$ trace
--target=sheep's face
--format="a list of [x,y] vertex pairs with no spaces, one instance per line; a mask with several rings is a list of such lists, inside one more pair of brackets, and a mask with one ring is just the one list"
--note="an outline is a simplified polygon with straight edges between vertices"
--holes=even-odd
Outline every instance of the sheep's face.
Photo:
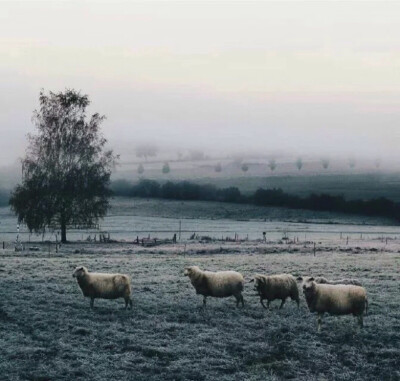
[[297,281],[302,282],[302,287],[304,292],[305,285],[306,287],[307,283],[309,283],[313,281],[316,283],[320,283],[318,281],[319,278],[315,278],[310,276],[302,277],[304,276],[299,276],[297,279]]
[[313,295],[315,292],[316,284],[313,277],[310,277],[303,282],[303,292],[306,297],[309,296]]
[[262,288],[266,283],[266,278],[264,277],[256,276],[254,279],[254,291],[257,291],[255,292],[260,293],[262,289]]
[[186,267],[184,270],[184,275],[190,277],[193,273],[193,267]]
[[193,275],[196,270],[198,270],[200,269],[196,266],[189,266],[191,267],[186,267],[184,270],[184,275],[190,277]]
[[79,278],[83,276],[87,273],[87,269],[83,266],[78,266],[80,267],[76,267],[72,275],[75,278]]

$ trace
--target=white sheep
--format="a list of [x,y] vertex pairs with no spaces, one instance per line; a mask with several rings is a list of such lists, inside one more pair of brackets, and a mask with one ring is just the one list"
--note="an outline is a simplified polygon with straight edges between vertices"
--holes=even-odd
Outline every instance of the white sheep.
[[310,312],[317,312],[318,316],[318,333],[321,329],[322,317],[325,312],[335,315],[345,315],[352,314],[358,318],[359,327],[363,327],[363,319],[364,309],[367,314],[368,306],[368,302],[366,292],[366,290],[362,287],[354,285],[345,285],[317,284],[312,277],[306,280],[303,284],[303,290]]
[[124,298],[125,300],[125,309],[129,307],[132,308],[131,290],[130,278],[124,274],[94,273],[89,272],[85,266],[76,267],[72,277],[78,278],[76,279],[85,297],[90,297],[90,307],[93,308],[95,298],[111,299]]
[[[286,274],[272,275],[268,276],[257,274],[250,282],[254,282],[254,289],[260,297],[260,303],[265,309],[269,309],[270,302],[277,299],[281,300],[280,310],[282,308],[287,298],[289,297],[297,302],[298,308],[300,303],[299,298],[299,293],[295,278],[291,274]],[[267,298],[267,306],[264,305],[263,300]]]
[[334,280],[330,280],[326,283],[328,284],[337,285],[341,284],[344,285],[353,285],[362,286],[361,282],[359,280],[351,278],[343,278],[345,279]]
[[217,272],[203,271],[197,266],[192,266],[184,268],[184,275],[189,277],[195,289],[197,294],[203,295],[203,306],[206,307],[206,300],[207,296],[218,297],[225,297],[234,296],[236,299],[236,305],[239,306],[240,301],[244,307],[244,300],[242,294],[244,286],[244,278],[240,273],[233,271],[223,271]]
[[[321,276],[319,277],[313,277],[316,284],[331,284],[336,285],[340,284],[347,285],[355,285],[362,286],[361,282],[359,280],[352,278],[346,278],[338,280],[329,280],[326,278]],[[307,280],[311,278],[312,277],[307,277],[303,278],[301,276],[297,278],[297,280],[306,282]]]

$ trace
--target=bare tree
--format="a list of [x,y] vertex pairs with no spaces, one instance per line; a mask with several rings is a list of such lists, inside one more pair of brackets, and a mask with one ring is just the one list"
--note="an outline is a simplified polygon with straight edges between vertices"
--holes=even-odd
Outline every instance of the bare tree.
[[303,163],[302,159],[300,156],[296,161],[296,166],[299,171],[302,169]]
[[170,167],[168,162],[165,162],[162,168],[162,173],[164,174],[168,174],[170,171]]
[[215,172],[221,172],[222,170],[222,168],[221,163],[218,163],[216,164],[214,170],[215,168]]
[[354,168],[356,165],[356,159],[354,157],[350,157],[348,160],[348,164],[350,168]]
[[144,167],[142,163],[140,163],[137,170],[139,175],[142,175],[144,172]]
[[244,163],[243,165],[242,163],[241,169],[243,172],[247,172],[249,168],[248,164]]
[[324,169],[328,169],[330,162],[331,161],[327,158],[322,158],[321,160],[321,164]]
[[268,163],[268,167],[272,170],[270,171],[274,171],[275,170],[277,166],[276,161],[275,159],[270,159]]
[[100,125],[106,117],[96,113],[87,119],[86,110],[90,103],[88,96],[73,90],[63,92],[46,94],[42,90],[39,97],[40,109],[32,115],[38,134],[28,136],[29,145],[22,163],[22,184],[16,186],[11,196],[10,203],[20,222],[24,222],[30,231],[43,232],[46,227],[61,229],[61,241],[66,242],[67,226],[91,226],[104,216],[108,210],[111,193],[109,189],[111,172],[118,157],[110,150],[105,150],[106,140],[100,132]]

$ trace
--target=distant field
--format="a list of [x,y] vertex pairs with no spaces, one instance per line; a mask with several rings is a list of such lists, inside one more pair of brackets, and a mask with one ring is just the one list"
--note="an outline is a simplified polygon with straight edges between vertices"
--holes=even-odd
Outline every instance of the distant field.
[[[67,239],[74,241],[86,240],[89,236],[93,239],[95,235],[99,235],[100,231],[110,233],[112,239],[133,241],[137,236],[144,237],[172,238],[173,234],[179,232],[179,225],[182,231],[181,238],[185,240],[195,233],[221,239],[223,237],[233,237],[238,233],[240,238],[258,239],[262,237],[262,231],[267,232],[267,238],[273,240],[279,240],[286,232],[290,237],[297,236],[302,240],[308,239],[325,241],[338,238],[342,232],[343,240],[347,237],[359,239],[361,235],[364,239],[385,236],[391,237],[400,236],[400,228],[390,219],[359,216],[336,213],[254,206],[250,205],[200,201],[179,201],[155,199],[116,198],[111,201],[111,208],[104,220],[100,221],[100,230],[71,230],[67,232]],[[0,207],[0,241],[13,242],[17,235],[17,219],[8,207]],[[29,235],[26,226],[21,225],[20,230],[20,240],[27,241],[42,241],[42,235]],[[56,241],[55,232],[48,231],[43,237],[44,240]]]
[[[400,330],[399,275],[400,257],[397,251],[381,251],[343,252],[338,250],[318,252],[315,258],[308,249],[290,253],[284,249],[274,254],[257,254],[256,246],[240,247],[241,254],[207,254],[207,245],[197,245],[197,252],[204,250],[205,254],[195,254],[189,244],[187,256],[182,255],[182,244],[174,250],[134,248],[130,245],[86,245],[64,245],[59,256],[49,255],[44,252],[23,254],[6,251],[0,252],[0,379],[9,380],[154,380],[353,380],[400,380]],[[188,279],[183,276],[183,267],[194,264],[212,270],[229,269],[241,271],[247,280],[255,273],[282,273],[325,275],[329,277],[358,277],[368,290],[370,306],[364,329],[357,334],[354,317],[325,317],[321,334],[316,333],[316,319],[308,310],[302,296],[300,310],[289,299],[283,310],[278,310],[279,301],[274,303],[270,312],[263,310],[249,284],[245,288],[245,309],[236,309],[233,298],[209,301],[207,311],[200,311],[201,298],[196,295]],[[133,276],[133,311],[123,311],[123,301],[98,300],[92,312],[72,276],[73,267],[79,264],[96,271],[125,272]],[[259,249],[268,252],[268,246],[259,245]],[[73,254],[76,248],[81,250],[81,254]]]

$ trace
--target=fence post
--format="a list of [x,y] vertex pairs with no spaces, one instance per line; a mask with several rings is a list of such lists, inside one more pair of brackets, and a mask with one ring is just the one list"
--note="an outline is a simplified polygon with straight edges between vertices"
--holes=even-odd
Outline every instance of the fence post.
[[316,255],[316,244],[314,241],[313,254],[314,252],[314,258]]

